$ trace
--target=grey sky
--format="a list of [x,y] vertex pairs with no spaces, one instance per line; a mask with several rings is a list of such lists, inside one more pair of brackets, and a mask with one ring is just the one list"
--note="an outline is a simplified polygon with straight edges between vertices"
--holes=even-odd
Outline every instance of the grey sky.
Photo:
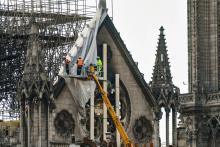
[[159,31],[160,25],[164,26],[165,30],[166,39],[168,52],[170,60],[171,69],[171,73],[173,77],[173,82],[181,89],[181,93],[187,92],[188,86],[183,84],[183,80],[187,84],[187,78],[188,74],[187,70],[187,65],[188,61],[187,56],[187,14],[186,1],[182,0],[138,0],[134,1],[128,0],[114,0],[114,23],[121,36],[132,55],[135,61],[139,62],[139,69],[145,74],[145,78],[148,83],[151,80],[155,58],[156,49],[158,40]]
[[[135,61],[139,62],[139,68],[142,73],[144,73],[146,81],[148,82],[151,80],[155,59],[155,55],[159,36],[159,30],[160,26],[164,26],[165,30],[166,39],[169,58],[170,63],[171,67],[171,73],[173,77],[173,83],[180,88],[182,94],[188,91],[188,85],[184,85],[183,82],[187,84],[188,78],[188,70],[187,63],[188,65],[187,50],[187,0],[138,0],[134,1],[130,0],[113,0],[114,6],[114,23],[121,36],[132,55]],[[165,142],[165,114],[160,122],[161,138],[162,142]]]

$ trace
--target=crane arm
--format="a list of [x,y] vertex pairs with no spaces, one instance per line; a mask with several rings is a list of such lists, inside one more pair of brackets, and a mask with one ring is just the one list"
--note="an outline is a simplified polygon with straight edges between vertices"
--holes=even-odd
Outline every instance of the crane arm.
[[90,67],[90,72],[89,76],[90,80],[92,78],[95,82],[98,88],[98,89],[102,96],[102,98],[104,102],[105,103],[109,113],[115,125],[118,130],[123,141],[126,145],[126,146],[130,147],[134,147],[133,146],[130,139],[129,138],[127,134],[120,121],[120,120],[116,114],[113,107],[110,102],[107,96],[107,94],[103,89],[97,77],[94,72],[94,67]]

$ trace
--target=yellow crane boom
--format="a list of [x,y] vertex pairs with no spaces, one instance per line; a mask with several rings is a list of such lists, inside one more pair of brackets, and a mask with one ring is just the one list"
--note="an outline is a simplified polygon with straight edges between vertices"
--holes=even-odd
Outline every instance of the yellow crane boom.
[[110,102],[107,96],[107,92],[104,91],[96,75],[95,76],[95,71],[94,66],[90,65],[89,70],[88,77],[89,79],[93,79],[95,82],[98,88],[98,89],[102,96],[102,98],[105,104],[112,119],[123,141],[126,145],[128,147],[133,147],[132,143],[127,134],[121,123],[119,118],[116,114],[113,107]]

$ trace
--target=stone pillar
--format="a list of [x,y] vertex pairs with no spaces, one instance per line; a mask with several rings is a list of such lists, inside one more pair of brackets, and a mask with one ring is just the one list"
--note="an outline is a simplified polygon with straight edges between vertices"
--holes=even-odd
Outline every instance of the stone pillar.
[[202,147],[210,147],[208,146],[214,147],[213,144],[209,144],[209,136],[210,138],[209,132],[204,132],[206,133],[201,133],[197,136],[199,136],[197,140],[197,146]]
[[95,119],[94,121],[94,110],[95,112],[94,107],[94,92],[91,92],[90,105],[90,139],[93,141],[95,139],[94,132],[94,125],[95,127],[94,123]]
[[187,143],[187,147],[197,147],[197,131],[195,130],[189,130],[187,134],[188,134]]
[[159,120],[155,119],[154,122],[155,138],[155,147],[159,147]]
[[159,122],[162,117],[162,112],[160,111],[158,112],[153,113],[155,114],[154,120],[154,124],[155,136],[155,141],[154,146],[156,147],[160,147],[160,139],[159,135],[160,133],[159,126]]
[[173,147],[177,147],[177,113],[175,108],[173,109],[172,110],[172,137]]
[[[103,85],[103,90],[106,91],[107,91],[107,45],[105,42],[103,45],[103,80],[104,78]],[[106,141],[107,125],[107,118],[108,116],[107,111],[107,107],[105,103],[103,101],[103,140]]]
[[191,147],[197,147],[197,135],[198,131],[197,130],[193,130],[192,133],[192,137],[191,141],[192,139]]
[[212,147],[216,147],[216,135],[218,131],[216,127],[215,129],[212,130]]
[[165,108],[166,116],[166,147],[169,147],[169,117],[170,109],[169,108]]
[[[116,113],[119,118],[120,116],[120,108],[119,110],[120,104],[120,83],[119,74],[115,74],[115,102],[116,106],[115,104],[116,109]],[[119,131],[118,130],[117,128],[116,130],[116,146],[119,147],[121,146],[120,135]]]
[[31,143],[30,144],[31,138],[31,125],[30,121],[31,123],[30,116],[30,107],[31,107],[29,103],[26,109],[27,109],[27,126],[28,130],[27,128],[28,132],[27,135],[28,133],[28,138],[27,136],[28,140],[28,147],[29,147]]
[[28,146],[27,139],[27,127],[25,113],[25,97],[22,97],[20,101],[20,140],[21,144],[23,147],[27,147]]

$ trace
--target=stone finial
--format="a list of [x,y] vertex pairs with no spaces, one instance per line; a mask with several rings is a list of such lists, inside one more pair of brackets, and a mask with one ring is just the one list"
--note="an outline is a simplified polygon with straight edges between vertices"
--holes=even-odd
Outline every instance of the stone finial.
[[162,86],[170,84],[171,86],[172,84],[172,78],[170,70],[169,60],[168,55],[166,48],[166,42],[165,40],[164,29],[162,25],[159,30],[160,30],[160,32],[157,50],[156,57],[155,65],[154,67],[152,81],[152,86],[155,87],[161,88]]
[[99,3],[99,8],[107,9],[106,8],[106,0],[100,0]]
[[160,34],[164,34],[163,31],[164,33],[164,29],[162,25],[159,30],[160,30]]

